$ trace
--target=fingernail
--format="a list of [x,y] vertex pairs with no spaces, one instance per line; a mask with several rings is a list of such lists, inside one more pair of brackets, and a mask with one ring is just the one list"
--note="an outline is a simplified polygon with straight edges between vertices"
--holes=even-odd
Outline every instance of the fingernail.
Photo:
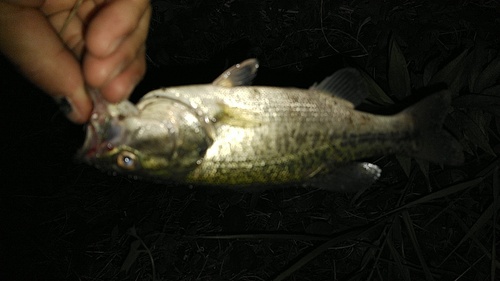
[[70,103],[66,97],[56,97],[55,100],[59,107],[59,110],[66,115],[68,115],[73,111],[72,107]]
[[69,119],[73,122],[78,123],[83,121],[80,121],[81,117],[81,115],[75,110],[70,101],[67,97],[56,97],[55,100],[59,107],[59,110]]

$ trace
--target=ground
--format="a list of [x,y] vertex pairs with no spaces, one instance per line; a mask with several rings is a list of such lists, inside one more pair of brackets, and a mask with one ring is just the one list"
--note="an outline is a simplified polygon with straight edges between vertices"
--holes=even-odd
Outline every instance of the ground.
[[148,44],[148,74],[131,97],[135,101],[149,90],[164,86],[210,82],[227,67],[249,57],[257,57],[262,64],[255,84],[307,87],[341,67],[352,66],[365,72],[371,95],[361,108],[387,114],[438,89],[448,87],[453,95],[453,104],[444,126],[464,145],[466,163],[457,167],[442,167],[401,156],[386,156],[371,160],[384,169],[381,179],[362,194],[343,194],[296,186],[288,186],[260,193],[244,193],[211,187],[157,184],[108,175],[73,158],[84,137],[83,127],[68,122],[50,99],[29,83],[2,57],[0,65],[2,98],[2,186],[0,190],[0,280],[498,280],[500,264],[498,257],[500,227],[498,223],[500,104],[500,55],[500,3],[496,1],[257,1],[180,1],[152,0],[154,7]]

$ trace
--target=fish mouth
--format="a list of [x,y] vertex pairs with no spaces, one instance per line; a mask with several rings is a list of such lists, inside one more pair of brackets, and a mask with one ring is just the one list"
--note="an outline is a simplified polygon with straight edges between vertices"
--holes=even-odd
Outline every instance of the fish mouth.
[[77,159],[83,160],[83,161],[88,163],[92,162],[92,159],[96,158],[96,153],[97,155],[98,148],[100,141],[100,139],[96,129],[90,122],[87,126],[86,131],[86,136],[83,144],[77,154]]
[[76,157],[81,160],[89,164],[95,164],[95,162],[107,148],[109,150],[113,141],[120,137],[122,130],[120,120],[130,115],[137,115],[138,111],[134,104],[133,104],[128,101],[123,101],[116,104],[112,104],[104,100],[101,94],[96,89],[89,89],[89,93],[93,101],[94,108],[86,128],[86,134],[84,142],[81,148],[77,153]]

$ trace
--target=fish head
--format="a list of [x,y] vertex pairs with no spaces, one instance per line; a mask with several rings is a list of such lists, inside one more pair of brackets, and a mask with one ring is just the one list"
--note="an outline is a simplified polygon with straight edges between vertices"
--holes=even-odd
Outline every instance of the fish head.
[[121,173],[137,178],[166,179],[175,179],[186,174],[199,164],[211,141],[205,134],[199,118],[181,106],[170,100],[155,100],[138,108],[127,100],[117,104],[111,104],[104,101],[98,101],[87,127],[86,138],[79,154],[81,160],[100,169],[114,174]]

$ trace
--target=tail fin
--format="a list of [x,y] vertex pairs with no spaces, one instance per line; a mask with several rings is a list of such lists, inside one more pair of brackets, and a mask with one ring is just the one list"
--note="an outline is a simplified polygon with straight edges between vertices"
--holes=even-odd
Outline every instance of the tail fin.
[[405,110],[400,113],[410,115],[414,123],[415,132],[417,137],[417,151],[412,155],[416,158],[424,159],[436,163],[448,165],[459,165],[463,163],[464,159],[463,150],[458,141],[442,128],[451,100],[450,92],[445,90],[432,95]]

